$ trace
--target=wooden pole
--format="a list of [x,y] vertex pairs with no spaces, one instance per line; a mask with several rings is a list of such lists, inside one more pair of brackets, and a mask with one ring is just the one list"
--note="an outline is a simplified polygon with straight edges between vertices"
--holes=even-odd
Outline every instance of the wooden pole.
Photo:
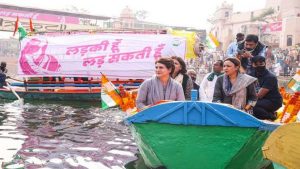
[[23,78],[25,90],[27,93],[28,90],[27,86],[27,82],[26,78]]

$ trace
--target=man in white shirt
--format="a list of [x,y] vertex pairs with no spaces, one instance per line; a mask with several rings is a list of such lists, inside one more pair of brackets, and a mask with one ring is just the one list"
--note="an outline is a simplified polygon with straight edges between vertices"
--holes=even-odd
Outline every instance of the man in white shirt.
[[218,76],[222,75],[223,65],[223,61],[221,60],[219,60],[215,62],[213,66],[213,72],[206,74],[202,81],[200,85],[200,89],[199,93],[200,97],[200,101],[204,101],[211,102],[213,98],[214,90],[216,81],[218,77]]
[[237,52],[238,47],[238,44],[242,42],[243,41],[245,36],[244,35],[243,33],[238,33],[236,36],[236,42],[232,42],[228,47],[226,54],[226,57],[235,57],[238,51]]

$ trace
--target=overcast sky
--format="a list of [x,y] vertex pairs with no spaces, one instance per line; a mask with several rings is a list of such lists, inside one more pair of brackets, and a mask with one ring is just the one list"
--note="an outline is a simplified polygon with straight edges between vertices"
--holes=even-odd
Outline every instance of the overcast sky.
[[[184,26],[204,29],[208,29],[210,25],[206,20],[224,0],[206,0],[208,1],[200,0],[151,0],[0,0],[0,3],[31,7],[35,7],[47,9],[60,10],[73,6],[84,9],[88,11],[92,14],[108,16],[112,16],[116,17],[119,16],[121,10],[128,6],[134,11],[139,10],[144,10],[148,12],[146,20],[148,21],[155,22],[167,25],[178,26]],[[264,8],[265,4],[265,0],[227,0],[228,3],[233,3],[235,12],[239,11],[240,12],[247,11]]]

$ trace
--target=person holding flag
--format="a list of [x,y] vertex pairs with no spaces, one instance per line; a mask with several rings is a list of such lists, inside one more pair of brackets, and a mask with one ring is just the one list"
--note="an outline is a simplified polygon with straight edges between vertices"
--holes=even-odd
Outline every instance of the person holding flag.
[[141,85],[138,91],[138,97],[137,95],[136,105],[138,109],[142,109],[150,105],[153,105],[163,100],[184,101],[185,99],[183,89],[181,85],[173,79],[172,80],[171,76],[175,69],[174,62],[171,58],[161,58],[155,62],[155,72],[156,74],[151,78],[144,81]]

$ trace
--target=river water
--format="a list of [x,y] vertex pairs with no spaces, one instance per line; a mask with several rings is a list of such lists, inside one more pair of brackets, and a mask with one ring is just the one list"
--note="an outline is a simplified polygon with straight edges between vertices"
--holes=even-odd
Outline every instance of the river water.
[[57,169],[64,168],[81,168],[114,169],[123,168],[126,163],[136,159],[137,148],[128,129],[122,121],[127,116],[117,109],[101,110],[100,103],[86,104],[79,102],[32,102],[21,105],[18,101],[6,101],[0,99],[0,160],[1,168],[53,168]]

